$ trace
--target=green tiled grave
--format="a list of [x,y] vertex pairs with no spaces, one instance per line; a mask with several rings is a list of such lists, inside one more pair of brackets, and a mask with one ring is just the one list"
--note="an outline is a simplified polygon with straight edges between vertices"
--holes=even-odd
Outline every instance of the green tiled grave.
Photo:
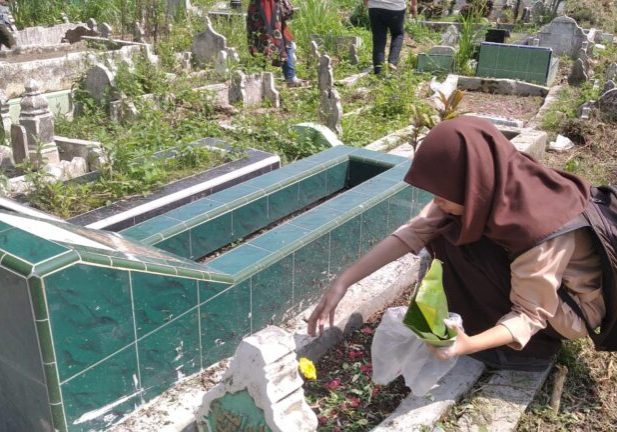
[[[242,338],[270,324],[279,324],[318,297],[332,276],[406,220],[431,198],[401,182],[410,162],[404,158],[343,146],[339,146],[184,206],[117,234],[0,211],[0,277],[3,287],[0,304],[0,341],[6,349],[0,355],[0,385],[5,389],[0,411],[0,417],[7,430],[84,431],[104,429],[134,408],[156,396],[182,379],[233,353]],[[243,237],[305,207],[327,198],[320,204],[252,239],[240,241]],[[186,259],[205,255],[233,241],[241,244],[204,264]]]
[[481,43],[479,60],[477,68],[476,75],[482,77],[515,79],[546,86],[551,85],[557,71],[559,59],[552,56],[552,49],[544,47],[538,47],[523,45],[512,45],[486,42]]
[[454,55],[421,53],[417,57],[416,70],[420,72],[451,72],[454,68],[455,60]]

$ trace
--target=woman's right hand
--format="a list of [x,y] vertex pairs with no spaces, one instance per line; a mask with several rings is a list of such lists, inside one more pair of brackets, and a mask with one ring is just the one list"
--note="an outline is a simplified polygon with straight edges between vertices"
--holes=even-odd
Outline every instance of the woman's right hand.
[[312,313],[308,320],[308,334],[311,336],[316,336],[316,329],[319,329],[319,336],[322,336],[326,320],[332,327],[334,320],[334,316],[336,308],[346,292],[348,287],[341,283],[336,281],[333,284],[322,297]]

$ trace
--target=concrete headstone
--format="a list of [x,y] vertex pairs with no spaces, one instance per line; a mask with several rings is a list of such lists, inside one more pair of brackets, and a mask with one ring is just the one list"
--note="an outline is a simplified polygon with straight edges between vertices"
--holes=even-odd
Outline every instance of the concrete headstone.
[[263,99],[268,100],[273,108],[280,108],[280,95],[277,89],[276,90],[274,75],[272,72],[262,72],[262,89]]
[[310,43],[310,54],[312,58],[317,59],[321,56],[317,42],[313,40],[311,40]]
[[94,37],[99,36],[99,33],[85,26],[81,25],[71,29],[67,30],[64,36],[63,40],[71,44],[77,43],[81,40],[83,36],[92,36]]
[[99,29],[101,37],[106,38],[111,38],[113,30],[110,24],[104,22],[100,25]]
[[221,382],[206,393],[203,399],[202,406],[197,415],[197,424],[200,432],[223,431],[244,432],[255,431],[290,432],[315,432],[318,425],[317,417],[305,401],[302,380],[298,371],[298,364],[294,350],[295,344],[292,335],[277,327],[270,326],[242,340],[236,351],[230,365]]
[[86,26],[91,30],[96,32],[98,31],[98,27],[97,22],[94,18],[91,18],[86,21]]
[[614,80],[607,80],[604,85],[603,89],[603,93],[609,92],[608,91],[616,88],[617,86]]
[[350,64],[355,65],[359,64],[360,61],[358,53],[359,47],[357,44],[351,44],[349,47],[349,60]]
[[559,56],[565,54],[574,59],[581,48],[584,41],[588,40],[586,35],[583,30],[574,19],[566,16],[561,16],[556,18],[550,23],[542,27],[538,33],[540,41],[540,46],[545,47],[550,47],[553,51],[553,55]]
[[328,91],[333,88],[334,81],[331,60],[329,56],[324,54],[320,57],[319,61],[318,76],[318,88],[320,92]]
[[115,76],[113,72],[108,69],[105,65],[99,63],[90,68],[86,74],[84,85],[86,90],[99,104],[103,104],[107,100],[109,100],[112,96],[113,89],[115,88]]
[[227,75],[229,71],[228,64],[228,54],[226,50],[221,50],[218,54],[215,64],[215,72],[220,76],[225,76]]
[[227,46],[226,38],[215,31],[210,20],[207,16],[205,19],[205,30],[195,35],[191,48],[195,62],[201,66],[215,61],[220,51],[226,50]]
[[28,157],[28,144],[27,135],[26,131],[24,127],[18,124],[11,124],[11,145],[13,157],[15,164],[19,164],[24,162]]
[[617,89],[613,89],[608,91],[601,95],[598,101],[598,106],[601,112],[613,118],[617,118]]
[[340,95],[333,87],[329,90],[321,91],[319,113],[320,121],[340,136],[343,132],[341,123],[343,115],[343,112]]
[[587,70],[583,61],[579,57],[574,63],[568,77],[568,81],[569,85],[574,86],[579,86],[588,80]]
[[456,55],[456,50],[454,47],[446,45],[436,45],[431,48],[428,53],[430,55],[434,54],[439,55],[452,55],[452,56]]
[[617,63],[611,63],[606,67],[605,74],[605,79],[608,80],[613,80],[613,81],[617,79]]
[[[29,80],[25,85],[26,92],[20,103],[20,109],[19,124],[24,127],[27,134],[28,156],[29,158],[38,162],[51,163],[58,163],[60,159],[58,150],[54,141],[54,119],[53,115],[49,110],[47,99],[41,93],[38,83],[33,80]],[[39,153],[42,160],[38,159]]]
[[141,43],[145,43],[145,36],[146,34],[141,23],[136,21],[135,23],[134,21],[133,36],[133,41],[136,42]]
[[460,34],[456,26],[450,25],[444,34],[442,34],[440,45],[446,45],[454,47],[457,46],[460,38]]

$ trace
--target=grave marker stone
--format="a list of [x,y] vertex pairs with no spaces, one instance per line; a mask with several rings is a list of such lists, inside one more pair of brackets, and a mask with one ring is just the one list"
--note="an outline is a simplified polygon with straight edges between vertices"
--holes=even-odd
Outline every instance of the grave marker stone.
[[329,90],[325,90],[321,92],[320,100],[319,115],[322,122],[340,136],[343,132],[341,122],[343,115],[343,111],[340,97],[337,91],[333,87]]
[[523,22],[528,23],[531,21],[531,8],[527,7],[526,6],[523,10],[522,17],[523,18],[521,18]]
[[273,74],[268,72],[247,75],[240,71],[234,71],[228,93],[229,103],[239,103],[244,107],[260,105],[264,100],[269,100],[272,106],[276,108],[280,107],[280,96],[275,87]]
[[601,95],[598,101],[598,107],[603,113],[611,118],[617,118],[617,89],[612,89]]
[[603,93],[605,93],[617,87],[616,83],[612,80],[609,80],[605,82],[603,89]]
[[205,16],[205,30],[197,34],[194,39],[191,47],[191,51],[194,59],[198,65],[203,66],[204,64],[214,62],[217,57],[219,52],[227,49],[227,43],[226,38],[215,31],[209,18]]
[[357,44],[351,44],[349,47],[349,58],[350,64],[355,65],[359,64],[360,60],[359,58],[358,51],[359,48]]
[[135,23],[134,21],[133,36],[133,41],[136,42],[141,43],[145,43],[145,32],[141,24],[141,23],[136,21]]
[[316,41],[315,40],[311,40],[310,45],[310,54],[311,58],[318,59],[321,55],[319,51],[318,45]]
[[93,18],[91,18],[86,21],[86,26],[91,30],[94,32],[98,32],[98,28],[96,20]]
[[617,79],[617,63],[612,63],[607,66],[607,67],[605,71],[605,79],[608,80],[613,80],[613,81]]
[[0,145],[8,144],[9,142],[11,126],[11,118],[9,112],[8,98],[6,97],[6,93],[0,88],[0,120],[1,124],[0,131]]
[[540,46],[552,48],[555,55],[558,56],[565,54],[575,59],[578,52],[587,38],[582,28],[578,25],[574,19],[566,16],[561,16],[556,18],[550,23],[542,27],[538,33],[540,41]]
[[101,37],[106,38],[111,38],[113,29],[112,28],[109,24],[104,22],[105,23],[102,23],[100,27],[100,31]]
[[115,88],[115,74],[104,65],[99,63],[90,68],[86,74],[84,85],[86,90],[99,104],[103,104],[107,99],[111,98],[113,89]]
[[295,344],[292,335],[277,327],[270,326],[242,340],[238,347],[228,370],[219,384],[206,393],[197,417],[198,428],[200,432],[291,432],[311,432],[316,431],[318,424],[317,418],[304,399],[303,382],[298,372],[298,364],[294,350]]
[[568,81],[569,85],[574,86],[579,86],[588,80],[587,70],[584,63],[580,58],[575,61],[573,65],[570,73],[568,77]]
[[228,74],[229,70],[227,62],[228,62],[228,54],[226,50],[221,50],[218,54],[215,64],[215,72],[220,76],[225,76]]
[[80,25],[73,29],[67,30],[62,40],[71,44],[77,43],[81,40],[83,36],[89,36],[98,37],[100,33],[87,27],[82,25]]
[[319,60],[318,75],[318,88],[320,91],[320,93],[332,89],[334,83],[333,72],[331,62],[331,58],[327,55],[322,55]]
[[26,131],[24,127],[18,124],[12,124],[11,127],[11,145],[13,157],[15,164],[20,164],[27,160],[28,156],[28,146],[27,135]]
[[457,46],[460,38],[460,35],[457,27],[451,24],[447,29],[445,33],[442,35],[440,44],[443,45],[453,46],[453,47]]
[[[20,103],[21,112],[19,118],[19,124],[24,127],[27,135],[28,158],[46,163],[58,163],[60,160],[58,150],[54,141],[54,122],[53,115],[49,110],[48,103],[45,97],[41,94],[38,82],[31,80],[25,84],[26,93]],[[40,148],[40,156],[42,160],[38,160],[38,151]]]

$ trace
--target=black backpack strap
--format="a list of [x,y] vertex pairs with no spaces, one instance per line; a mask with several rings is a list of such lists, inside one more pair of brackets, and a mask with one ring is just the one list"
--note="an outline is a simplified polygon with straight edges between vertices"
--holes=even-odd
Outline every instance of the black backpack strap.
[[585,325],[590,336],[595,334],[595,330],[591,326],[579,305],[567,291],[567,289],[563,284],[557,291],[559,296],[577,315],[582,320]]

